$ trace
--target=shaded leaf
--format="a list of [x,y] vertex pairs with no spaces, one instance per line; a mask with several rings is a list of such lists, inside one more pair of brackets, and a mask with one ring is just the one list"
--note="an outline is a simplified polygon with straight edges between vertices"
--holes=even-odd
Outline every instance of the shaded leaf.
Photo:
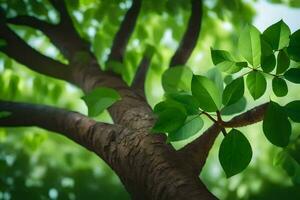
[[186,139],[194,135],[199,132],[202,128],[204,124],[204,123],[200,116],[196,115],[192,115],[194,116],[189,116],[184,123],[184,124],[182,127],[175,131],[168,134],[168,140],[171,141],[178,141]]
[[243,97],[244,93],[244,81],[243,77],[237,78],[239,79],[234,80],[226,86],[223,93],[222,100],[223,105],[227,105],[227,106],[235,103],[241,99]]
[[280,50],[277,57],[277,63],[276,74],[280,74],[284,72],[288,69],[290,64],[290,60],[288,56],[285,51],[281,50]]
[[286,113],[284,109],[280,105],[276,103],[271,101],[268,106],[267,110],[264,117],[263,124],[263,131],[267,139],[273,144],[280,147],[284,147],[288,145],[290,136],[291,134],[291,125],[289,121]]
[[290,36],[290,43],[287,49],[288,54],[291,60],[293,60],[297,62],[300,62],[300,29],[299,29]]
[[275,95],[279,97],[283,97],[283,96],[287,95],[288,91],[288,88],[285,80],[281,78],[275,77],[274,77],[272,81],[272,88]]
[[284,107],[289,118],[290,118],[295,122],[296,122],[300,123],[300,100],[296,100],[298,101],[293,101],[289,103]]
[[289,69],[286,73],[285,71],[284,78],[291,82],[299,84],[300,82],[300,69],[298,68],[293,68]]
[[252,156],[252,149],[250,144],[246,137],[239,131],[235,129],[232,129],[225,137],[222,142],[219,151],[219,160],[222,167],[226,174],[227,178],[228,178],[237,174],[244,170],[249,164],[251,160]]

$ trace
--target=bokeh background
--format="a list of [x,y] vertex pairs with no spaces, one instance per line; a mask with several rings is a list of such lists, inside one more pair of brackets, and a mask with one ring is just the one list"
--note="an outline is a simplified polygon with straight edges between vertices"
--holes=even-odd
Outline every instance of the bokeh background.
[[[112,199],[125,200],[130,198],[117,176],[105,163],[92,153],[63,137],[41,129],[34,128],[0,128],[0,200],[71,199]],[[212,192],[221,199],[233,200],[238,199],[300,199],[300,167],[295,162],[293,166],[285,164],[280,148],[275,147],[268,143],[262,132],[261,123],[241,129],[250,141],[253,151],[253,157],[249,167],[242,173],[227,180],[218,160],[218,150],[222,135],[218,138],[203,171],[200,176]],[[200,39],[192,55],[187,64],[196,74],[210,74],[215,69],[210,58],[210,48],[225,49],[237,54],[237,41],[240,30],[248,23],[253,23],[260,31],[264,31],[270,25],[282,19],[288,24],[293,33],[300,28],[300,0],[204,0],[204,17]],[[167,69],[170,59],[178,44],[187,24],[190,11],[190,6],[187,0],[145,0],[134,33],[130,40],[125,58],[125,66],[119,72],[128,84],[132,81],[134,73],[145,49],[150,45],[155,46],[155,54],[147,77],[146,88],[147,98],[152,107],[163,99],[163,90],[161,86],[161,75]],[[72,85],[35,73],[0,52],[0,99],[38,103],[61,107],[87,114],[87,109],[84,103],[80,98],[84,95],[81,91]],[[126,11],[131,6],[131,0],[66,0],[70,12],[78,32],[91,43],[91,47],[103,69],[114,36]],[[0,0],[0,6],[7,11],[7,17],[28,14],[53,23],[59,22],[59,16],[47,0]],[[65,63],[68,62],[40,31],[22,26],[9,25],[11,28],[31,46],[46,55]],[[289,95],[283,98],[278,98],[274,95],[269,86],[267,93],[255,103],[246,92],[247,109],[272,99],[284,104],[294,99],[300,99],[299,86],[289,83]],[[300,126],[293,123],[293,144],[297,146],[300,142],[299,136]],[[95,119],[112,123],[109,113],[105,112]],[[201,132],[194,137],[184,141],[173,143],[176,148],[180,148],[201,134]],[[218,73],[218,79],[225,78],[225,74]],[[206,128],[211,124],[206,120]],[[297,67],[296,63],[291,64]]]

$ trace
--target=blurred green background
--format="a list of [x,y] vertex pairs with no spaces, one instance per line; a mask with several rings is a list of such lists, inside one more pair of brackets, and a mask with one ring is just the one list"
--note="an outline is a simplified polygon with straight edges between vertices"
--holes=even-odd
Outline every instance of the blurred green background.
[[[130,199],[128,195],[118,178],[110,168],[96,156],[85,149],[63,137],[37,128],[0,128],[0,200],[39,199]],[[245,24],[252,23],[261,31],[272,24],[282,19],[288,24],[293,32],[300,28],[300,0],[271,0],[267,1],[241,0],[204,0],[204,18],[200,38],[192,55],[187,64],[196,74],[205,74],[213,68],[210,56],[210,47],[237,52],[236,46],[239,32]],[[250,165],[244,172],[229,179],[225,177],[218,160],[218,150],[221,139],[221,135],[212,150],[201,177],[209,188],[218,198],[231,200],[238,199],[300,199],[300,167],[290,178],[288,169],[280,164],[278,154],[281,150],[269,144],[262,133],[261,123],[242,129],[251,143],[254,153]],[[163,90],[161,86],[161,75],[167,69],[170,59],[178,44],[187,24],[190,11],[190,6],[187,0],[145,0],[134,32],[130,40],[125,58],[125,66],[121,72],[123,78],[129,85],[132,80],[135,71],[144,51],[149,44],[155,46],[155,54],[147,77],[146,90],[148,101],[153,106],[163,98]],[[86,115],[87,109],[84,103],[80,98],[83,94],[80,90],[69,84],[35,73],[4,55],[0,52],[0,98],[7,100],[30,102],[52,105],[77,111]],[[105,70],[105,63],[113,38],[126,11],[131,5],[131,0],[67,0],[68,10],[72,15],[73,21],[81,36],[90,41],[92,49],[101,65]],[[7,11],[7,17],[26,14],[54,23],[59,22],[59,16],[47,0],[0,0],[0,6]],[[11,28],[31,46],[46,55],[65,63],[68,62],[40,31],[22,26],[9,25]],[[247,93],[247,109],[272,98],[284,104],[294,99],[300,99],[299,87],[290,84],[288,96],[280,99],[274,96],[271,91],[254,103]],[[299,125],[293,123],[293,137],[296,145],[300,129]],[[112,123],[108,113],[104,112],[97,119],[105,122]],[[190,139],[172,144],[178,149],[199,135],[199,134]],[[208,120],[205,126],[210,126]]]

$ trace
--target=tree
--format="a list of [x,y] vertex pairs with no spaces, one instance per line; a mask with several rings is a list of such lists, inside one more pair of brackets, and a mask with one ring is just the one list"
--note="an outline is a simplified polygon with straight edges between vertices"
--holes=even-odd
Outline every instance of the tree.
[[[146,75],[152,59],[157,49],[150,45],[144,48],[144,53],[139,63],[133,79],[129,85],[124,68],[126,48],[135,28],[143,2],[139,0],[134,0],[125,15],[114,38],[104,67],[100,66],[99,59],[91,49],[89,44],[77,30],[76,26],[64,1],[50,0],[52,6],[59,12],[60,20],[57,24],[32,16],[24,15],[9,17],[8,10],[2,9],[0,25],[1,51],[18,62],[39,73],[66,81],[82,89],[85,94],[83,98],[89,109],[89,116],[63,109],[44,105],[6,101],[0,101],[0,127],[37,126],[63,135],[95,153],[109,165],[116,173],[133,199],[217,199],[198,177],[217,136],[222,132],[224,136],[219,155],[220,162],[227,176],[232,176],[242,171],[249,164],[252,155],[251,146],[247,139],[237,128],[253,124],[263,120],[263,129],[267,139],[273,144],[284,148],[290,144],[291,126],[289,118],[299,123],[299,101],[294,101],[282,106],[272,101],[259,105],[228,120],[223,120],[224,110],[235,112],[235,108],[228,106],[240,105],[244,95],[244,75],[246,79],[246,85],[254,100],[260,98],[266,91],[266,76],[273,76],[272,84],[274,92],[277,96],[285,96],[287,92],[286,80],[299,84],[299,68],[290,67],[290,61],[299,62],[299,30],[292,34],[283,20],[271,26],[262,34],[254,27],[250,25],[243,28],[239,41],[239,52],[243,59],[236,59],[224,50],[211,49],[212,61],[221,70],[231,74],[246,71],[227,84],[223,92],[207,77],[193,74],[185,65],[194,50],[200,34],[203,12],[202,0],[191,0],[189,21],[178,47],[170,61],[169,68],[163,75],[162,84],[167,97],[152,109],[147,100],[144,91]],[[11,24],[27,26],[40,30],[59,50],[67,61],[63,60],[59,61],[44,55],[30,46],[12,29]],[[183,140],[198,132],[204,125],[201,116],[207,116],[213,123],[203,134],[181,149],[177,151],[168,141]],[[110,124],[97,121],[92,119],[106,109],[109,111],[114,123]],[[288,155],[292,161],[298,162],[289,149],[285,148],[283,153]],[[276,74],[271,73],[276,65]]]

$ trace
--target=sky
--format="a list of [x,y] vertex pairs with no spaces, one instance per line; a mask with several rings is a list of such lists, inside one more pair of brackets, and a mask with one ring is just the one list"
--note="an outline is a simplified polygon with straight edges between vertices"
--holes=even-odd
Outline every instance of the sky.
[[263,31],[269,26],[282,19],[283,19],[285,23],[289,26],[292,32],[296,31],[296,30],[300,29],[300,8],[292,8],[282,5],[276,4],[272,4],[261,0],[254,4],[255,9],[257,12],[257,14],[254,21],[254,25],[261,31]]

